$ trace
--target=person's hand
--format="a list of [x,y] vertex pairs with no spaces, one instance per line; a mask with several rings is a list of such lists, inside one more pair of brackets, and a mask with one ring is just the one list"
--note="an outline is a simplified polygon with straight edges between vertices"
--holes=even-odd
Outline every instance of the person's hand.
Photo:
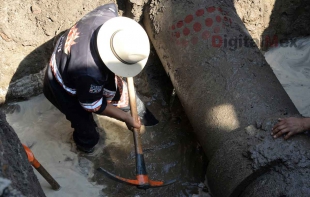
[[138,117],[138,121],[135,121],[133,117],[130,115],[129,114],[125,120],[126,126],[127,124],[128,129],[132,131],[134,129],[132,128],[140,129],[141,125],[140,120]]
[[278,119],[279,122],[273,127],[271,135],[275,138],[281,137],[284,133],[285,135],[284,139],[286,140],[288,139],[295,134],[303,132],[306,129],[304,123],[303,118],[299,118],[291,117],[290,118],[282,119]]

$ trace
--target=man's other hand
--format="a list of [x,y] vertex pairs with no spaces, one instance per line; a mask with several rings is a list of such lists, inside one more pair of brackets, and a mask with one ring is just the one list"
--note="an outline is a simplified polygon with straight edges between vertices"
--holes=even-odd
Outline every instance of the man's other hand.
[[279,122],[273,127],[271,135],[275,138],[281,137],[284,133],[285,134],[284,139],[286,140],[290,138],[292,136],[298,133],[304,132],[307,128],[307,123],[309,122],[309,118],[299,118],[292,117],[288,118],[282,119],[280,117],[278,120]]

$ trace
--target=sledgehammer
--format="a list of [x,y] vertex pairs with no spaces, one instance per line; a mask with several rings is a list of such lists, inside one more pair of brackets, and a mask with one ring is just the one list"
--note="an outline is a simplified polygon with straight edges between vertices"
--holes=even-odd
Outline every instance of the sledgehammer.
[[60,186],[56,181],[46,170],[36,159],[34,156],[34,155],[30,149],[25,145],[23,143],[23,146],[28,158],[28,160],[32,165],[46,180],[52,187],[52,189],[57,191],[58,190],[60,189]]
[[[120,177],[113,174],[102,168],[97,169],[102,172],[110,178],[116,181],[127,184],[135,186],[140,189],[147,189],[156,187],[160,187],[168,185],[173,183],[177,180],[172,180],[167,182],[150,180],[147,174],[144,158],[140,134],[140,130],[135,128],[132,130],[134,138],[135,147],[136,159],[136,179],[133,180]],[[132,77],[128,77],[127,80],[130,104],[131,114],[135,121],[138,121],[138,115],[136,103],[136,98],[134,86],[134,82]]]

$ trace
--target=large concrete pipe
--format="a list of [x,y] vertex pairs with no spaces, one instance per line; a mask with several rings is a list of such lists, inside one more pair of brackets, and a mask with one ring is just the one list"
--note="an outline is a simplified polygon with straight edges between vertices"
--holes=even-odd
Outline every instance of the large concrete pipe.
[[[207,172],[208,185],[213,195],[218,197],[237,196],[309,196],[310,192],[310,172],[310,140],[304,135],[299,135],[287,141],[280,139],[274,140],[270,134],[272,125],[281,117],[298,115],[298,112],[259,50],[254,43],[236,12],[232,0],[152,0],[145,12],[144,24],[151,40],[171,80],[209,160]],[[267,37],[264,44],[271,44],[273,40]]]

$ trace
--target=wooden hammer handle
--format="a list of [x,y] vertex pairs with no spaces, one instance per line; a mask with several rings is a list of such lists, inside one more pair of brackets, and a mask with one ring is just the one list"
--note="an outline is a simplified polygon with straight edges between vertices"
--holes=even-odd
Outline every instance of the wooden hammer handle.
[[[133,77],[128,77],[127,80],[128,90],[130,106],[131,114],[134,120],[137,121],[138,121],[139,116],[138,116],[136,100],[136,95],[134,86],[134,82]],[[134,128],[133,131],[136,148],[137,153],[139,154],[143,154],[141,142],[140,135],[140,129],[138,129]]]

